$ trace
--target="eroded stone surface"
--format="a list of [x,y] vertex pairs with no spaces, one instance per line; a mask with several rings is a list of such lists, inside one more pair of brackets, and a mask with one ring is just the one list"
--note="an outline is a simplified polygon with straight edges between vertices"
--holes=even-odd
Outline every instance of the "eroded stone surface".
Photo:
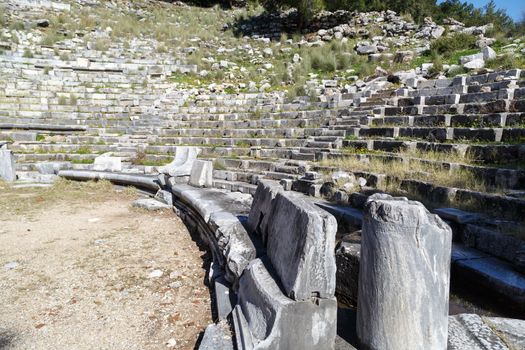
[[278,350],[291,349],[333,349],[336,331],[337,304],[335,298],[300,301],[295,301],[285,296],[260,259],[255,259],[250,264],[240,280],[239,297],[239,302],[253,339],[254,349],[274,349]]
[[267,253],[280,278],[282,284],[288,296],[296,300],[307,300],[313,296],[324,298],[333,297],[335,290],[335,274],[336,270],[334,254],[335,244],[335,236],[337,229],[337,222],[331,214],[319,208],[299,194],[290,192],[282,192],[277,195],[270,216],[270,220],[268,228],[268,236]]
[[7,149],[2,148],[0,151],[0,178],[8,182],[11,182],[16,180],[15,160],[13,155],[11,151]]
[[450,227],[435,215],[429,213],[422,204],[402,198],[396,198],[386,195],[373,195],[367,201],[362,232],[357,321],[357,334],[364,349],[445,349],[447,340],[448,300],[452,233]]
[[505,344],[491,329],[483,320],[480,316],[473,314],[461,314],[449,317],[448,340],[448,350],[479,350],[483,349],[490,350],[508,350],[508,348]]

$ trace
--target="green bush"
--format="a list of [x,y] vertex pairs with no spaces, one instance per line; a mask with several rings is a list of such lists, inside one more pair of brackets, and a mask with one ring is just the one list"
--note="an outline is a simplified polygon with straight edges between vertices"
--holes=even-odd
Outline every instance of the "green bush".
[[435,40],[435,41],[431,43],[430,50],[436,54],[449,58],[454,52],[458,51],[472,49],[476,47],[476,38],[475,36],[463,33],[457,33],[448,36],[444,36]]
[[32,52],[29,48],[27,48],[24,50],[23,57],[28,58],[33,58],[34,56]]
[[522,56],[518,56],[511,54],[505,54],[497,57],[493,59],[487,60],[485,64],[486,68],[497,69],[506,69],[521,68],[525,68],[525,58]]

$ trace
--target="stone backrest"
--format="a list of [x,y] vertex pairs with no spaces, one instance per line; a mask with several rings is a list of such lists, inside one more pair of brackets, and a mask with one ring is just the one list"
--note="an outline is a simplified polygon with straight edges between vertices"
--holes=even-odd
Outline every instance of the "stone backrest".
[[266,248],[269,259],[279,278],[285,294],[295,300],[307,300],[312,297],[327,298],[333,297],[335,290],[335,274],[336,270],[334,253],[337,222],[332,215],[319,208],[309,200],[297,193],[283,191],[281,186],[272,181],[261,181],[257,190],[248,222],[250,230],[257,233],[261,238]]

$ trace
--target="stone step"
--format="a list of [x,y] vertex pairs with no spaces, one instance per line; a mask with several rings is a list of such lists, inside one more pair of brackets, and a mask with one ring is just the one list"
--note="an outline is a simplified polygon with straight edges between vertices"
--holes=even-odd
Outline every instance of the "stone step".
[[422,139],[443,142],[449,140],[473,142],[522,142],[525,132],[525,128],[456,128],[452,127],[448,128],[405,127],[369,127],[367,128],[351,128],[347,129],[351,134],[357,137],[370,138],[376,137],[395,138]]

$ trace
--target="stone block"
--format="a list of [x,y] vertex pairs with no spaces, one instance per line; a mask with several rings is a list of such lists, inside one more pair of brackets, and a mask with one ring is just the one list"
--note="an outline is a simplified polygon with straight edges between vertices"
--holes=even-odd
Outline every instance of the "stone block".
[[386,195],[376,194],[369,198],[366,205],[362,235],[357,318],[357,333],[362,349],[444,349],[447,343],[448,309],[448,301],[452,231],[437,215],[430,214],[422,204],[402,198],[396,198]]
[[200,187],[211,187],[213,183],[213,165],[212,161],[194,160],[190,175],[189,184],[193,186]]
[[149,198],[141,198],[143,199],[138,199],[133,202],[132,206],[138,208],[144,209],[150,211],[156,211],[161,210],[172,209],[172,206],[166,204],[159,201],[155,199]]
[[61,170],[67,169],[71,168],[71,163],[69,162],[42,162],[35,164],[35,166],[36,170],[42,174],[56,174]]
[[256,254],[255,248],[244,227],[236,216],[226,211],[216,212],[211,213],[208,223],[215,236],[215,240],[218,250],[224,258],[224,262],[226,273],[226,278],[231,282],[235,284],[249,263],[255,258]]
[[253,349],[269,349],[274,350],[297,349],[334,349],[334,343],[336,335],[337,305],[335,298],[323,299],[310,298],[304,301],[295,301],[285,296],[261,259],[255,259],[250,264],[241,278],[238,295],[240,308],[247,324],[247,331],[251,334],[243,334],[243,338],[250,338],[253,342]]
[[247,223],[248,229],[259,237],[264,244],[267,242],[268,225],[270,217],[270,213],[272,209],[273,203],[277,194],[283,191],[283,189],[281,185],[274,181],[266,180],[261,180],[257,188],[253,201]]
[[508,346],[514,349],[525,349],[525,320],[514,319],[499,317],[485,317],[484,319],[485,323],[489,325],[505,342]]
[[16,169],[15,160],[14,156],[10,150],[2,148],[0,151],[0,178],[8,182],[12,182],[16,180]]
[[497,350],[508,350],[508,347],[504,343],[483,320],[480,316],[473,314],[461,314],[449,317],[448,342],[448,350],[480,350],[484,349]]
[[193,163],[197,158],[197,156],[201,153],[201,149],[197,147],[177,146],[175,152],[175,156],[174,160],[170,163],[162,167],[158,167],[158,171],[173,177],[182,176],[189,176],[193,167]]
[[232,335],[226,320],[217,324],[212,324],[207,326],[200,344],[198,350],[234,350],[233,343]]
[[96,157],[94,163],[93,170],[98,171],[107,171],[118,172],[122,171],[122,166],[121,157],[114,157],[109,155],[112,153],[107,153],[100,156]]
[[173,206],[173,194],[170,192],[163,190],[158,190],[155,196],[155,199],[159,201],[168,205]]
[[313,296],[324,298],[333,297],[335,290],[335,274],[336,270],[334,254],[337,225],[336,219],[330,214],[316,206],[300,194],[289,192],[279,192],[276,196],[271,209],[267,230],[267,254],[280,280],[286,295],[294,300],[308,300]]

